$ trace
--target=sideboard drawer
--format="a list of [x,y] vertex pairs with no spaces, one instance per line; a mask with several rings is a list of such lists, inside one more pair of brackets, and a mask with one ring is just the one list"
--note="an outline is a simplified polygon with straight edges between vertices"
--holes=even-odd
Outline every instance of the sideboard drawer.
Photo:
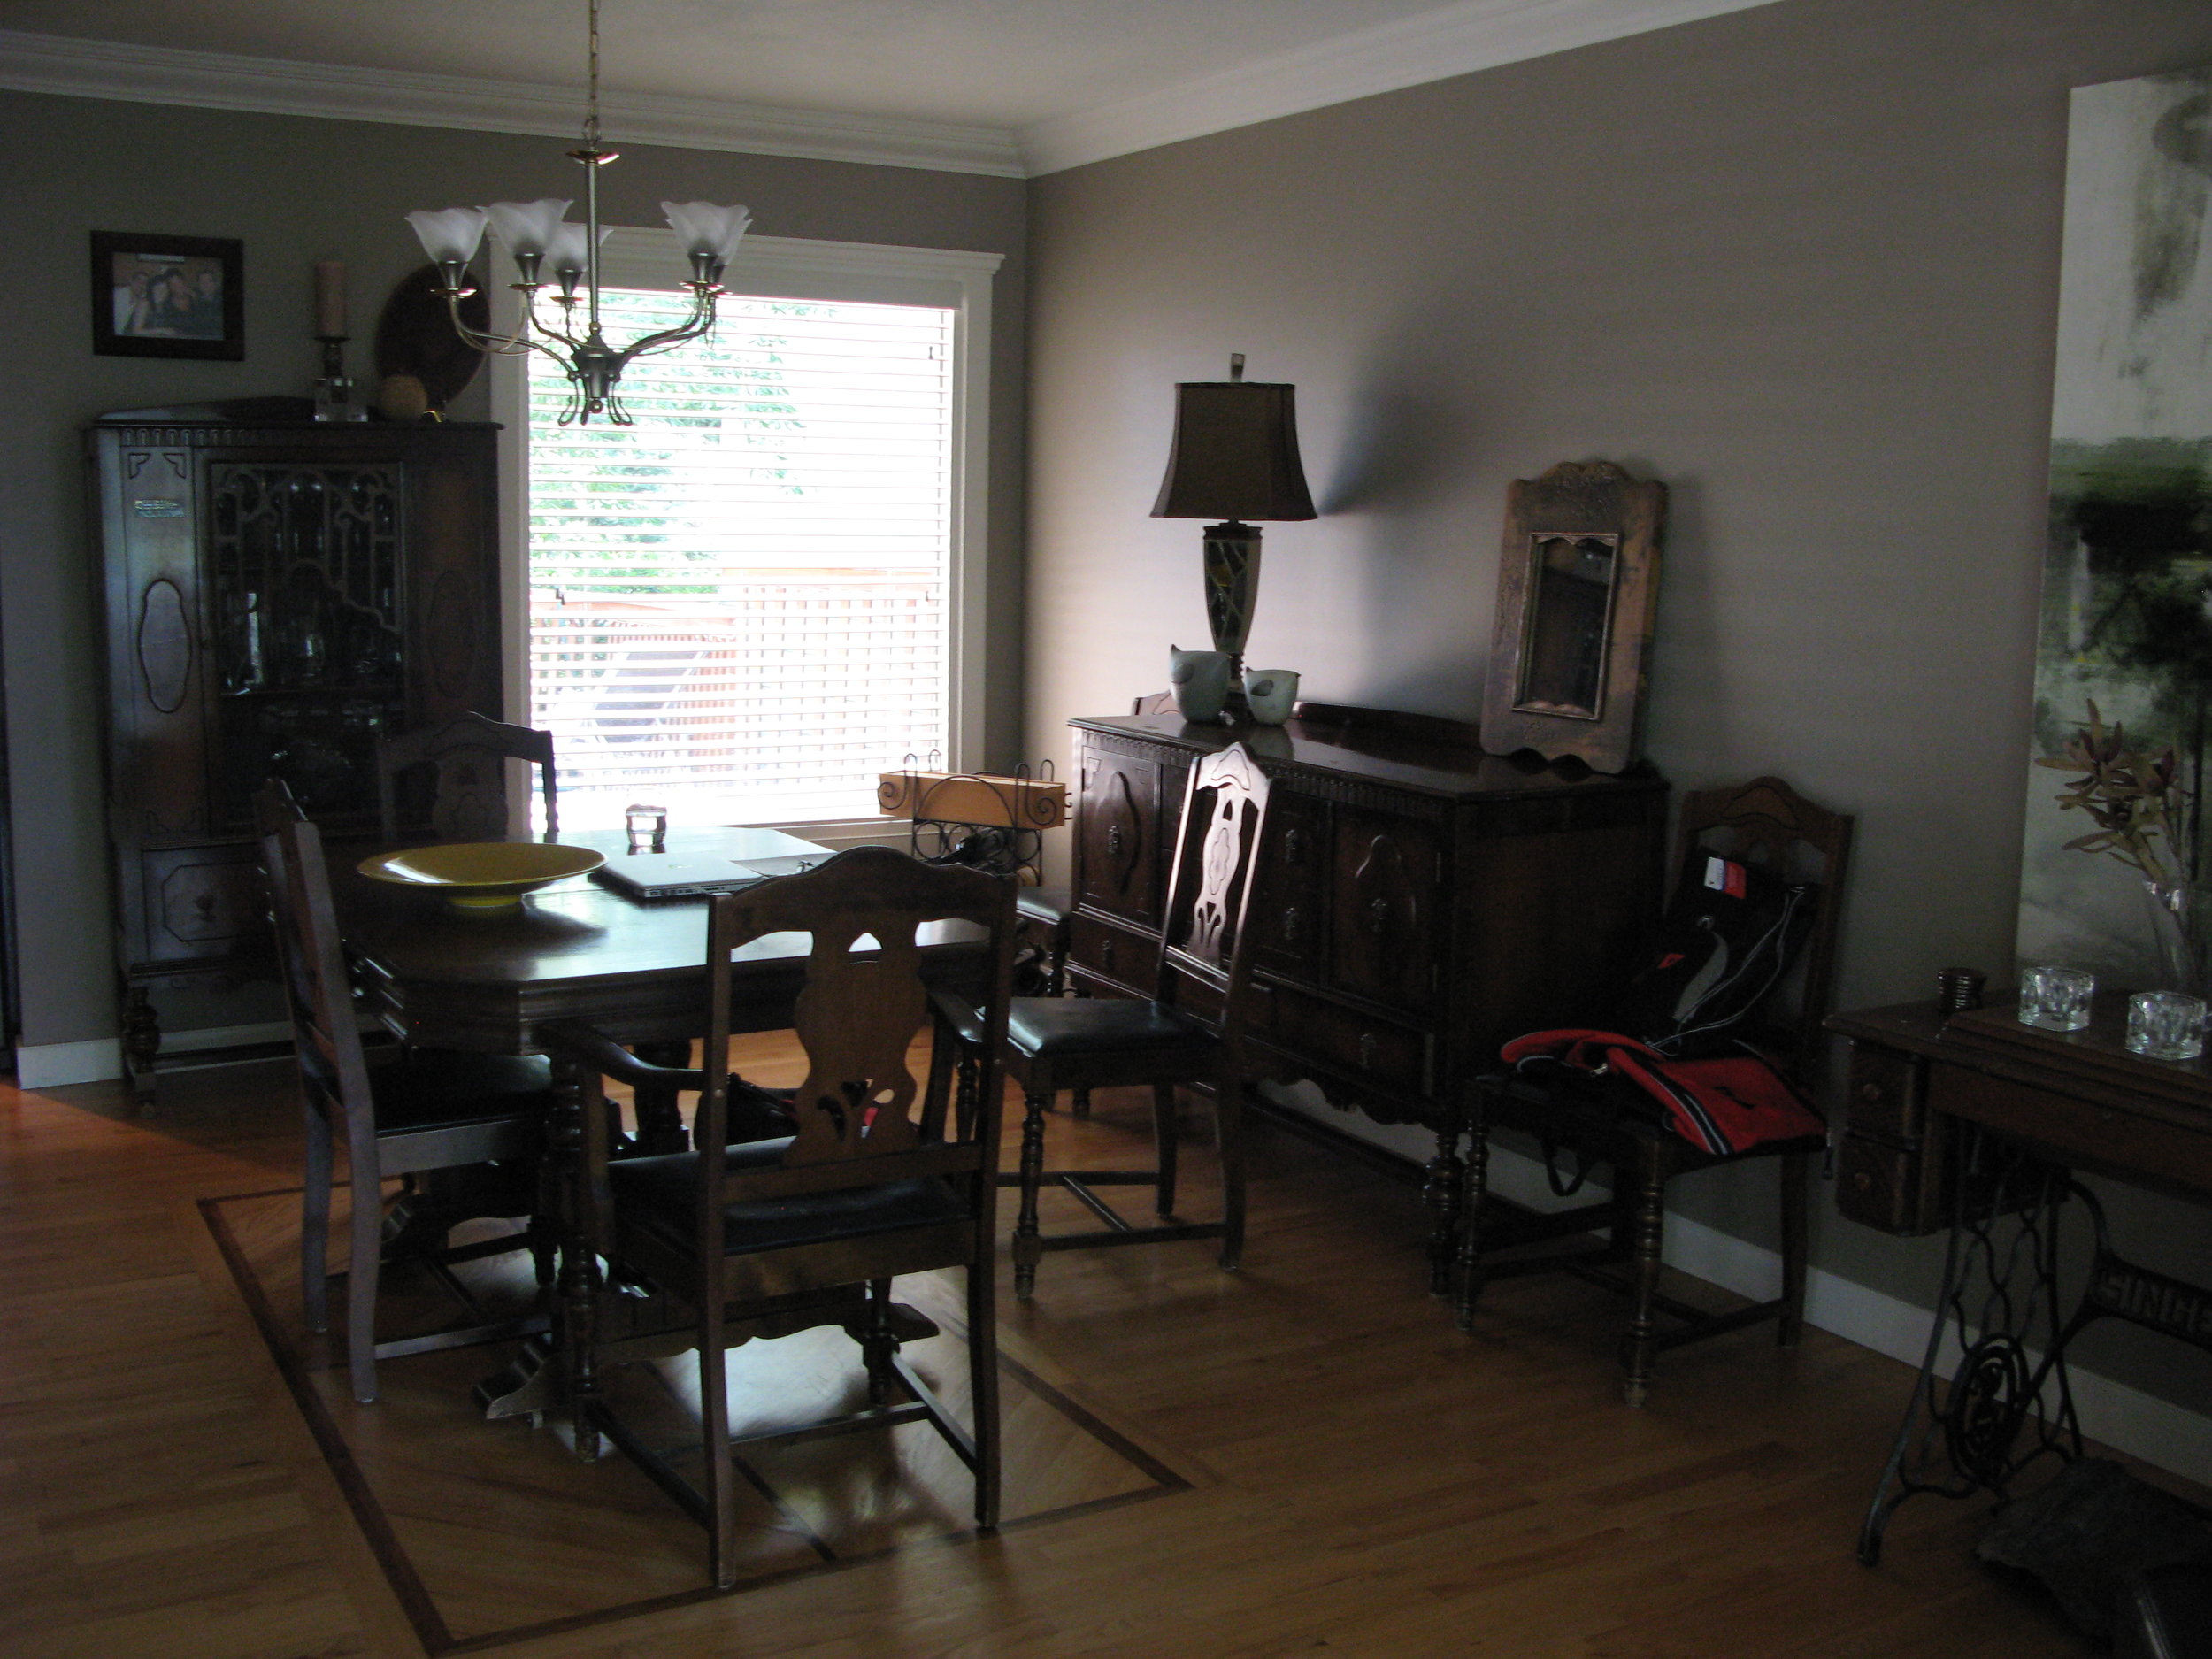
[[1397,1093],[1426,1095],[1433,1092],[1433,1040],[1428,1033],[1279,986],[1274,991],[1271,1031],[1274,1045],[1359,1082]]
[[1108,980],[1134,995],[1152,995],[1159,956],[1158,936],[1083,910],[1071,918],[1070,961],[1076,968]]

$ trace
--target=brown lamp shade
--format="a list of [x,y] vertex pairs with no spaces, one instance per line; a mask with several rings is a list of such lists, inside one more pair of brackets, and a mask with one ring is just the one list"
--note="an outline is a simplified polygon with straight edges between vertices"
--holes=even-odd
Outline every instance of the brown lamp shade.
[[1309,520],[1317,517],[1302,467],[1295,433],[1293,384],[1235,381],[1179,383],[1175,431],[1168,468],[1151,516],[1220,520]]

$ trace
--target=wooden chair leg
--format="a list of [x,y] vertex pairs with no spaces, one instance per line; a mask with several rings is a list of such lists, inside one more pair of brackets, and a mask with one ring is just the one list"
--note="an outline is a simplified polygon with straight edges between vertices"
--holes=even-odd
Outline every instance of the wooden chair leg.
[[357,1402],[373,1403],[378,1396],[375,1356],[375,1316],[381,1257],[383,1210],[381,1187],[378,1169],[357,1157],[351,1164],[348,1298],[348,1343],[349,1379]]
[[311,1102],[304,1106],[306,1141],[301,1249],[301,1278],[305,1325],[310,1332],[320,1333],[328,1330],[328,1227],[334,1171],[334,1148],[331,1124]]
[[736,1479],[730,1451],[726,1371],[726,1348],[720,1314],[721,1286],[718,1276],[710,1272],[706,1281],[707,1296],[715,1306],[703,1312],[700,1325],[699,1365],[703,1450],[703,1482],[710,1534],[710,1571],[718,1589],[729,1588],[736,1580]]
[[1240,1266],[1246,1225],[1246,1167],[1242,1125],[1243,1079],[1235,1070],[1226,1070],[1216,1081],[1214,1108],[1223,1191],[1224,1230],[1220,1264],[1224,1271],[1236,1271]]
[[[1625,1376],[1624,1402],[1634,1409],[1646,1404],[1655,1355],[1654,1340],[1656,1333],[1656,1300],[1663,1248],[1666,1170],[1660,1150],[1647,1141],[1635,1168],[1634,1216],[1632,1244],[1632,1306],[1630,1325],[1622,1348]],[[1627,1171],[1617,1171],[1617,1179],[1627,1179]]]
[[879,1278],[868,1282],[868,1317],[861,1343],[867,1380],[868,1403],[872,1408],[880,1409],[891,1404],[893,1385],[896,1376],[894,1362],[899,1345],[890,1323],[891,1279]]
[[995,1327],[995,1259],[987,1240],[967,1271],[968,1299],[967,1308],[972,1433],[975,1454],[975,1516],[979,1531],[995,1531],[998,1522],[1002,1485],[999,1387]]
[[1487,1122],[1490,1108],[1490,1084],[1479,1081],[1471,1093],[1464,1183],[1454,1287],[1455,1323],[1461,1331],[1472,1330],[1474,1309],[1485,1285],[1481,1246],[1487,1172]]
[[1156,1162],[1156,1209],[1162,1217],[1171,1217],[1174,1212],[1178,1181],[1179,1144],[1176,1092],[1173,1084],[1155,1084],[1153,1110]]
[[1782,1309],[1777,1325],[1778,1345],[1795,1347],[1801,1339],[1809,1246],[1808,1187],[1810,1173],[1809,1155],[1801,1153],[1786,1154],[1780,1161],[1780,1225],[1783,1263]]
[[1011,1244],[1017,1298],[1026,1301],[1033,1294],[1041,1253],[1038,1212],[1043,1168],[1044,1115],[1052,1095],[1049,1090],[1026,1092],[1019,1158],[1020,1204]]

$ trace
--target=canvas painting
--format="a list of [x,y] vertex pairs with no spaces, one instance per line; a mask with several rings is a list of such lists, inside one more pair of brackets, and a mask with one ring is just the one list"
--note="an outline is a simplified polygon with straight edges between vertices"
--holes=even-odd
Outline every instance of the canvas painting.
[[[2042,591],[2032,759],[2062,757],[2093,701],[2106,721],[2124,724],[2128,749],[2175,749],[2184,778],[2201,801],[2212,746],[2212,68],[2080,88],[2072,94],[2054,410],[2048,551]],[[2065,847],[2096,827],[2080,810],[2061,810],[2055,796],[2080,773],[2030,764],[2017,945],[2023,959],[2086,967],[2114,986],[2158,983],[2149,910],[2136,872],[2112,856]],[[2175,856],[2212,879],[2204,830],[2212,812],[2202,812]]]

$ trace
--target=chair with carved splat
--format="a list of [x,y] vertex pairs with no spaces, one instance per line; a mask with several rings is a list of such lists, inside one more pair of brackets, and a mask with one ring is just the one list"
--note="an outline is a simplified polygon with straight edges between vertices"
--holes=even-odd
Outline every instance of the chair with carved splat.
[[[1020,1187],[1021,1199],[1012,1244],[1017,1295],[1031,1294],[1042,1254],[1065,1249],[1219,1237],[1223,1268],[1239,1265],[1245,1225],[1244,1165],[1240,1131],[1243,1070],[1240,1040],[1250,970],[1246,920],[1271,786],[1249,751],[1237,744],[1198,762],[1189,778],[1169,891],[1168,909],[1152,998],[1015,998],[1008,1019],[1003,1063],[1026,1099],[1019,1173],[1001,1179]],[[1155,1166],[1152,1170],[1047,1170],[1043,1162],[1044,1115],[1057,1091],[1148,1085],[1154,1094]],[[1195,1223],[1175,1217],[1178,1156],[1175,1090],[1183,1084],[1210,1088],[1222,1173],[1222,1220]],[[1040,1228],[1039,1197],[1048,1180],[1066,1189],[1104,1223],[1103,1229],[1047,1235]],[[1127,1220],[1094,1189],[1114,1185],[1151,1187],[1159,1221],[1143,1226]],[[985,1041],[977,1014],[942,990],[935,996],[941,1019],[973,1056]]]
[[[746,1438],[751,1445],[926,1419],[973,1473],[978,1527],[997,1523],[999,1469],[994,1281],[998,1087],[987,1056],[979,1110],[955,1124],[941,1070],[923,1087],[909,1071],[909,1047],[930,1016],[921,970],[933,946],[964,930],[981,955],[961,956],[984,990],[982,1020],[994,1045],[1002,1038],[1014,953],[1013,883],[970,867],[929,865],[885,847],[856,847],[806,871],[713,900],[709,912],[703,1068],[658,1073],[669,1087],[697,1091],[695,1147],[728,1144],[731,953],[769,933],[807,933],[812,940],[794,1020],[809,1071],[790,1104],[797,1133],[729,1147],[722,1158],[691,1153],[610,1158],[611,1118],[601,1076],[656,1073],[579,1023],[541,1026],[541,1044],[579,1075],[592,1255],[611,1263],[613,1282],[659,1286],[693,1310],[704,1438],[703,1490],[686,1481],[605,1402],[597,1386],[600,1365],[632,1356],[620,1345],[595,1342],[595,1317],[568,1321],[566,1365],[580,1448],[588,1455],[603,1432],[707,1528],[714,1582],[726,1587],[736,1574],[735,1487],[726,1379],[726,1346],[840,1325],[859,1343],[867,1377],[866,1406],[856,1414]],[[964,1269],[972,1432],[966,1430],[897,1353],[900,1341],[934,1332],[923,1315],[890,1299],[894,1275]]]
[[[1653,1113],[1650,1095],[1619,1078],[1555,1071],[1493,1073],[1476,1084],[1457,1271],[1456,1302],[1460,1328],[1471,1329],[1474,1306],[1487,1279],[1546,1271],[1627,1266],[1625,1281],[1590,1272],[1631,1297],[1632,1310],[1621,1347],[1626,1403],[1643,1405],[1658,1353],[1771,1318],[1782,1346],[1794,1345],[1801,1330],[1806,1272],[1809,1161],[1825,1144],[1818,1133],[1791,1134],[1720,1154],[1694,1145]],[[1711,855],[1764,871],[1809,900],[1813,910],[1792,965],[1786,964],[1727,1030],[1740,1046],[1762,1055],[1807,1096],[1817,1086],[1854,820],[1809,802],[1780,780],[1768,776],[1732,787],[1686,794],[1681,804],[1677,883],[1694,882]],[[1778,1297],[1725,1313],[1708,1314],[1659,1292],[1666,1184],[1677,1175],[1757,1157],[1779,1163],[1782,1284]],[[1563,1153],[1580,1160],[1571,1180],[1552,1174],[1559,1195],[1571,1196],[1593,1165],[1610,1165],[1614,1184],[1609,1200],[1545,1215],[1504,1207],[1487,1194],[1488,1131],[1502,1125],[1539,1136],[1552,1166]],[[1532,1255],[1524,1247],[1563,1239],[1570,1241]],[[1594,1246],[1585,1236],[1602,1227],[1609,1236]],[[1615,1028],[1627,1032],[1633,1017],[1624,1011]]]
[[558,833],[557,777],[551,733],[496,722],[472,711],[442,726],[390,736],[379,742],[376,759],[380,829],[386,842],[399,840],[403,796],[411,780],[403,776],[422,768],[434,770],[434,784],[427,811],[430,831],[438,841],[457,842],[501,840],[508,833],[509,816],[505,761],[511,758],[536,764],[540,770],[545,840],[553,841]]

